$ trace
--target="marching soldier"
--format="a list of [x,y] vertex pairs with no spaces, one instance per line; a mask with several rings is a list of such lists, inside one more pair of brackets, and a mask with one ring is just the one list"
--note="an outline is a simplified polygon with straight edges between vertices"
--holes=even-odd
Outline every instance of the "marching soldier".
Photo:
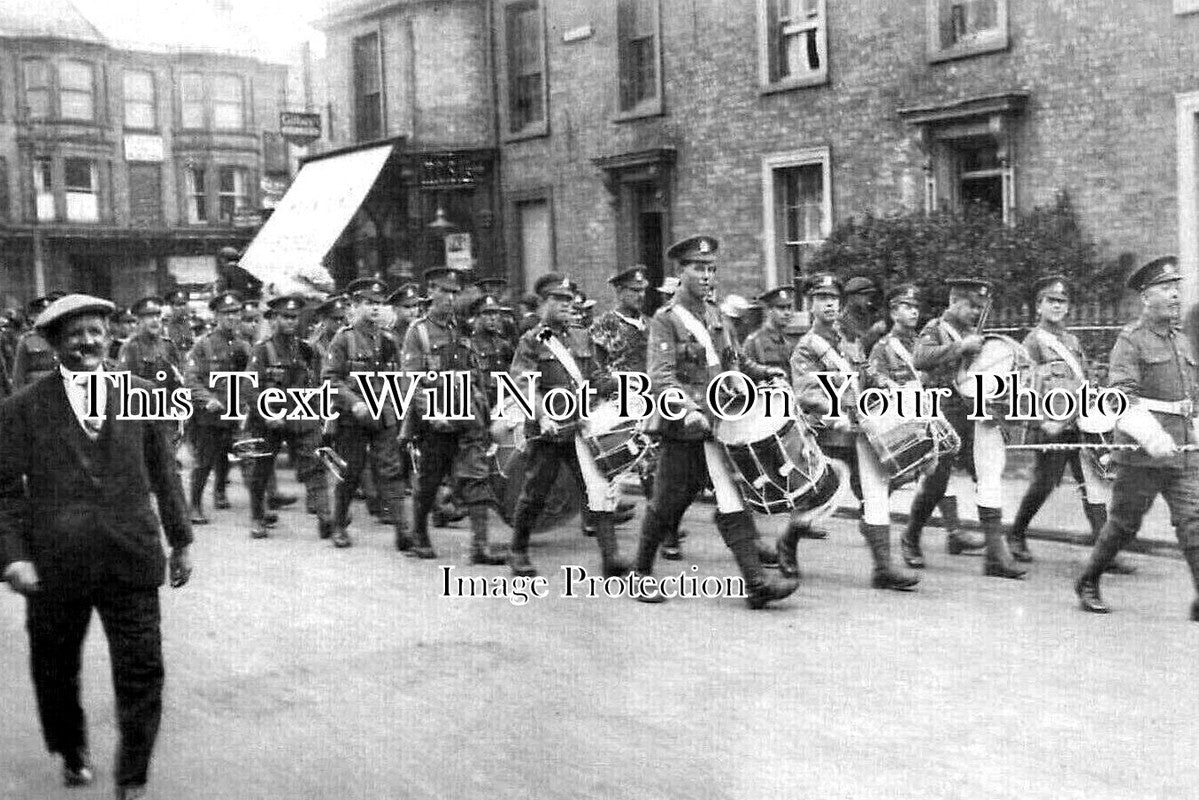
[[[1090,525],[1092,541],[1096,540],[1107,519],[1107,505],[1110,500],[1110,486],[1100,473],[1094,451],[1040,451],[1036,456],[1033,477],[1021,502],[1014,521],[1007,534],[1012,555],[1017,561],[1028,562],[1034,560],[1026,544],[1026,529],[1062,478],[1066,466],[1071,465],[1075,475],[1080,475],[1084,513]],[[1069,310],[1069,291],[1066,277],[1053,274],[1036,283],[1036,308],[1039,322],[1022,341],[1042,379],[1038,388],[1042,396],[1055,386],[1077,387],[1087,381],[1086,358],[1078,338],[1063,325]],[[1036,434],[1040,443],[1082,443],[1087,438],[1078,428],[1076,419],[1067,423],[1047,421]],[[1116,559],[1108,571],[1127,574],[1135,569]]]
[[[421,558],[436,558],[428,533],[429,518],[442,482],[451,475],[456,479],[461,498],[467,510],[472,532],[470,563],[493,565],[505,564],[505,558],[489,549],[490,506],[495,502],[488,480],[490,474],[488,414],[485,397],[475,375],[469,398],[460,398],[442,384],[443,378],[423,381],[405,421],[402,439],[415,442],[420,455],[413,506],[413,543],[411,555]],[[424,273],[431,305],[428,313],[413,323],[406,334],[403,346],[403,371],[471,375],[474,366],[468,333],[459,326],[454,313],[455,298],[462,289],[458,272],[447,268],[435,268]],[[443,416],[455,407],[455,400],[463,400],[470,420],[435,419],[438,403]],[[432,389],[432,409],[424,403],[424,388]]]
[[[1142,309],[1140,319],[1121,330],[1109,358],[1110,386],[1123,392],[1132,405],[1116,424],[1116,444],[1136,442],[1141,450],[1114,452],[1116,471],[1109,517],[1075,586],[1083,610],[1104,614],[1110,610],[1100,596],[1099,579],[1124,546],[1137,537],[1143,517],[1159,494],[1165,499],[1175,531],[1199,596],[1199,452],[1185,449],[1199,446],[1195,417],[1199,398],[1199,376],[1196,371],[1196,356],[1180,326],[1180,275],[1175,256],[1153,260],[1136,271],[1128,280],[1128,287],[1140,293]],[[1190,619],[1199,623],[1199,598],[1191,604]]]
[[[746,581],[748,606],[756,609],[791,595],[799,585],[794,577],[778,579],[765,573],[753,519],[735,484],[727,457],[712,438],[714,415],[707,401],[708,383],[724,370],[738,368],[754,381],[783,376],[782,370],[762,366],[743,358],[717,308],[706,301],[716,279],[718,242],[714,237],[700,235],[680,241],[669,249],[668,256],[678,262],[680,275],[675,298],[656,312],[649,326],[648,369],[653,393],[660,394],[669,387],[685,394],[685,416],[680,420],[656,420],[662,441],[655,481],[657,486],[643,518],[636,563],[637,573],[651,575],[657,551],[710,477],[717,501],[716,528],[735,558]],[[666,598],[657,592],[637,598],[646,602],[660,602]]]
[[[976,503],[985,543],[984,576],[1018,579],[1026,572],[1012,562],[1002,530],[1002,476],[1005,460],[1004,440],[997,421],[969,421],[970,403],[955,391],[941,402],[941,412],[960,437],[962,449],[960,457],[971,470],[976,485]],[[913,355],[914,368],[927,374],[927,386],[953,388],[958,372],[968,366],[982,346],[983,339],[975,330],[994,290],[988,281],[970,278],[953,278],[946,281],[950,286],[948,306],[941,316],[926,325],[917,341]],[[910,567],[921,568],[925,565],[920,541],[923,527],[945,493],[954,460],[944,458],[924,480],[913,499],[908,526],[901,540],[904,560]],[[952,555],[963,553],[971,542],[951,535],[946,538],[947,551]]]
[[[848,464],[856,495],[863,499],[863,512],[859,528],[871,551],[874,566],[871,583],[873,588],[906,591],[913,589],[919,580],[916,576],[898,571],[892,565],[888,479],[858,422],[857,399],[863,389],[888,384],[888,379],[879,377],[868,364],[859,341],[850,337],[838,324],[842,287],[832,273],[819,273],[811,277],[807,291],[811,306],[812,327],[800,340],[790,358],[791,379],[800,407],[807,413],[826,417],[832,411],[827,395],[815,373],[830,373],[849,383],[842,397],[841,418],[819,429],[817,442],[827,456]],[[798,576],[796,545],[807,524],[797,514],[778,543],[779,569],[785,575]]]
[[759,296],[758,301],[765,308],[765,317],[759,328],[749,335],[744,342],[744,348],[747,356],[757,363],[789,371],[791,355],[796,343],[786,332],[794,317],[794,289],[790,286],[781,286],[765,292]]
[[211,372],[245,371],[250,355],[250,345],[238,335],[243,302],[236,292],[227,292],[213,298],[208,304],[216,318],[216,328],[197,339],[187,359],[186,383],[195,406],[191,428],[195,460],[190,479],[191,518],[194,525],[208,524],[209,520],[204,512],[202,498],[209,474],[215,470],[214,508],[227,509],[229,504],[220,478],[222,467],[227,475],[227,455],[231,447],[238,423],[233,420],[222,420],[221,416],[236,409],[226,409],[220,390],[209,387]]
[[318,307],[316,311],[320,318],[307,341],[323,358],[327,352],[334,335],[344,326],[347,306],[345,297],[341,295],[336,295],[329,298]]
[[618,273],[609,278],[608,283],[615,289],[618,305],[601,315],[590,328],[590,335],[594,350],[597,366],[607,378],[615,372],[645,372],[648,337],[648,324],[643,312],[646,290],[649,285],[644,273],[644,267],[638,265]]
[[489,409],[495,409],[498,388],[495,380],[492,376],[492,372],[506,372],[511,363],[515,348],[505,333],[505,313],[510,312],[512,308],[501,303],[495,296],[486,295],[477,301],[472,310],[475,328],[470,341],[473,358],[473,366],[479,386],[486,395]]
[[[352,541],[347,531],[349,510],[368,458],[378,479],[380,497],[392,509],[397,549],[408,549],[406,517],[402,512],[402,480],[404,455],[397,439],[398,419],[390,403],[384,403],[377,417],[373,417],[352,373],[394,371],[399,368],[400,352],[395,340],[377,324],[389,289],[382,281],[372,278],[358,278],[346,287],[350,297],[349,324],[334,335],[323,363],[322,379],[337,389],[336,404],[339,412],[334,439],[336,451],[347,464],[343,480],[336,487],[333,526],[333,546],[340,548],[351,547]],[[383,378],[370,378],[377,393],[381,392]]]
[[189,295],[187,291],[178,289],[168,293],[165,297],[166,302],[170,305],[170,311],[166,318],[165,335],[173,342],[181,354],[189,352],[195,341],[190,311],[188,305]]
[[410,282],[404,284],[389,296],[388,302],[396,311],[396,318],[391,332],[398,342],[402,342],[411,324],[422,315],[422,303],[423,299],[418,284]]
[[[914,366],[913,355],[916,344],[921,301],[919,289],[913,284],[906,283],[895,286],[887,296],[892,328],[875,345],[870,352],[869,359],[872,370],[899,386],[915,383],[924,386],[922,373]],[[955,486],[947,484],[946,492],[937,505],[948,541],[955,543],[952,549],[961,552],[981,549],[984,545],[982,537],[961,529],[956,495],[951,493]]]
[[173,341],[163,336],[163,299],[151,296],[138,299],[131,308],[137,322],[135,332],[121,348],[118,357],[120,368],[167,389],[168,393],[184,384],[181,370],[182,360],[179,349]]
[[117,307],[110,318],[110,341],[107,356],[108,361],[114,364],[118,362],[120,349],[130,338],[132,327],[137,321],[136,317],[128,307]]
[[[252,538],[267,538],[267,490],[273,473],[275,457],[285,442],[296,460],[296,477],[306,487],[308,507],[316,510],[319,537],[323,539],[331,536],[332,526],[325,472],[314,452],[319,444],[321,422],[313,420],[266,419],[257,412],[257,397],[268,387],[282,390],[317,387],[320,375],[320,358],[315,349],[297,335],[301,313],[306,303],[302,297],[285,295],[269,302],[274,333],[253,346],[248,369],[258,375],[258,388],[251,392],[251,409],[247,426],[250,435],[264,440],[263,452],[249,463],[248,476]],[[295,401],[290,401],[279,409],[287,415],[296,410]]]
[[847,336],[860,342],[865,353],[869,353],[879,338],[886,333],[887,328],[884,322],[878,319],[878,288],[872,280],[863,276],[857,276],[849,279],[845,286],[846,302],[841,317],[841,326]]
[[[41,377],[54,371],[58,365],[57,358],[53,349],[40,331],[34,328],[28,331],[18,340],[12,367],[12,391],[17,391]],[[27,305],[27,316],[31,319],[35,318],[52,303],[64,295],[61,291],[52,293],[32,301]]]
[[530,534],[563,465],[569,470],[586,497],[585,526],[594,530],[605,576],[619,576],[627,572],[630,565],[620,555],[615,529],[616,487],[605,478],[579,432],[580,419],[558,422],[547,416],[541,402],[545,394],[560,387],[578,393],[587,382],[603,397],[610,387],[602,379],[595,364],[589,335],[572,326],[577,289],[570,279],[554,272],[539,277],[534,288],[540,299],[540,323],[521,335],[508,373],[521,384],[528,373],[541,373],[536,385],[536,417],[529,421],[532,432],[522,488],[514,510],[510,566],[516,576],[536,576],[527,551]]

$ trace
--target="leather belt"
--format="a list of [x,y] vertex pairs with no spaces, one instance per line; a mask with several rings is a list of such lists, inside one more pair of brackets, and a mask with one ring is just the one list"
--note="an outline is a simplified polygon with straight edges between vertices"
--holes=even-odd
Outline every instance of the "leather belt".
[[1195,411],[1195,405],[1190,398],[1177,401],[1166,401],[1147,398],[1139,398],[1136,404],[1150,411],[1191,418]]

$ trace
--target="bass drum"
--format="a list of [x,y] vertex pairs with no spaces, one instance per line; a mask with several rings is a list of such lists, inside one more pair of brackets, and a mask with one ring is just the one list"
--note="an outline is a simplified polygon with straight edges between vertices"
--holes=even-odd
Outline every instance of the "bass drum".
[[[523,486],[528,447],[526,424],[530,421],[520,411],[517,402],[513,401],[504,407],[502,418],[491,421],[491,428],[493,461],[490,482],[501,517],[510,527],[513,523],[516,504]],[[584,505],[584,497],[567,469],[561,469],[557,478],[547,497],[545,507],[534,527],[534,532],[544,532],[571,520],[579,514]]]

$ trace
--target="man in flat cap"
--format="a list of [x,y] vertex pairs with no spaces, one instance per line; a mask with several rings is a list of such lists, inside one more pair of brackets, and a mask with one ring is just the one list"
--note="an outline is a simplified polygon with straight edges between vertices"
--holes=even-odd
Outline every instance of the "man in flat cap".
[[314,348],[298,336],[300,317],[306,303],[302,297],[289,295],[275,298],[268,303],[273,334],[259,342],[252,348],[248,370],[258,375],[258,386],[249,393],[250,412],[247,424],[249,436],[263,439],[262,453],[248,464],[248,484],[252,538],[267,538],[267,495],[277,454],[285,442],[296,459],[296,477],[307,491],[307,505],[318,516],[318,536],[322,539],[332,536],[332,520],[325,472],[315,453],[320,441],[321,420],[290,419],[299,408],[293,399],[277,406],[284,418],[268,419],[258,412],[258,397],[269,388],[285,391],[318,387],[320,378],[320,356]]
[[[57,362],[54,350],[35,325],[18,340],[13,360],[12,389],[16,391],[42,377],[55,371]],[[63,292],[52,292],[45,296],[37,298],[27,305],[27,313],[30,319],[35,319],[56,300],[64,296]]]
[[[1064,322],[1069,310],[1069,283],[1064,275],[1050,275],[1035,283],[1035,307],[1039,322],[1025,337],[1023,344],[1034,364],[1034,388],[1042,397],[1057,388],[1072,392],[1088,381],[1087,358],[1077,337],[1066,328]],[[1047,450],[1036,453],[1032,479],[1023,497],[1007,536],[1012,555],[1019,562],[1031,562],[1033,558],[1026,541],[1027,527],[1061,480],[1066,466],[1070,466],[1081,493],[1085,517],[1089,524],[1092,544],[1107,521],[1107,506],[1110,501],[1110,482],[1104,479],[1095,450]],[[1077,418],[1064,422],[1046,420],[1029,433],[1036,443],[1051,444],[1073,444],[1098,441],[1080,431]],[[1126,573],[1133,571],[1132,566],[1116,560],[1107,571]]]
[[1168,255],[1145,264],[1128,279],[1128,287],[1141,295],[1141,318],[1122,329],[1108,359],[1110,386],[1125,393],[1132,406],[1116,423],[1116,444],[1139,444],[1140,450],[1121,450],[1113,454],[1116,470],[1109,515],[1075,588],[1083,609],[1097,614],[1110,611],[1100,596],[1099,580],[1122,548],[1136,538],[1144,516],[1160,493],[1167,503],[1175,533],[1191,573],[1197,596],[1190,607],[1190,619],[1199,623],[1199,453],[1181,449],[1199,446],[1196,417],[1199,406],[1199,379],[1196,356],[1180,326],[1181,313],[1180,274],[1176,258]]
[[[390,509],[397,548],[408,547],[407,522],[403,509],[403,452],[398,441],[399,421],[390,403],[384,403],[379,415],[373,417],[352,373],[396,371],[400,369],[400,347],[393,337],[379,326],[383,306],[390,292],[383,280],[363,277],[353,281],[345,288],[350,299],[349,324],[334,335],[322,365],[322,379],[337,389],[335,404],[340,414],[333,439],[336,452],[348,464],[334,492],[333,545],[338,548],[350,547],[353,543],[348,533],[349,509],[369,461],[376,479],[380,499]],[[384,384],[384,378],[369,378],[378,397]]]
[[[403,344],[403,367],[405,371],[437,373],[437,380],[423,380],[406,418],[402,438],[415,442],[420,454],[413,504],[413,541],[410,554],[420,558],[436,558],[429,535],[429,521],[442,483],[451,476],[456,483],[458,496],[466,507],[472,533],[470,560],[473,564],[499,565],[505,563],[505,557],[489,549],[492,508],[496,502],[489,481],[491,466],[487,453],[491,444],[486,396],[479,376],[474,372],[476,365],[469,332],[455,314],[455,301],[462,288],[458,272],[445,268],[435,268],[424,274],[431,303],[428,313],[411,324]],[[458,397],[455,389],[446,386],[441,374],[472,377],[471,391],[467,397]],[[462,403],[471,419],[455,420],[437,418],[439,404],[444,412]],[[424,389],[432,390],[432,407],[424,402]]]
[[[173,588],[186,584],[192,570],[188,547],[193,540],[184,497],[166,427],[156,423],[118,418],[117,388],[101,377],[112,303],[85,295],[68,295],[53,302],[37,317],[36,326],[55,350],[60,367],[0,405],[0,570],[12,589],[25,595],[32,679],[47,750],[62,757],[62,779],[68,787],[89,786],[95,779],[81,703],[79,674],[84,640],[93,608],[100,616],[108,642],[120,735],[114,777],[117,798],[142,797],[161,716],[164,673],[158,591],[168,567]],[[168,562],[160,542],[164,531],[172,550]],[[151,385],[135,377],[132,386],[149,391]]]
[[615,529],[616,489],[596,465],[595,458],[580,434],[581,418],[558,422],[548,417],[543,406],[544,395],[556,389],[579,393],[585,383],[595,389],[597,398],[606,396],[612,388],[596,366],[589,334],[571,325],[578,288],[569,278],[554,272],[539,277],[534,288],[540,298],[540,323],[520,337],[508,373],[523,388],[526,374],[540,373],[535,389],[535,418],[528,422],[530,444],[521,489],[513,515],[510,566],[515,575],[529,577],[537,574],[528,557],[529,538],[562,467],[566,467],[585,496],[587,505],[582,524],[595,532],[604,576],[616,577],[628,572],[629,564],[620,554]]
[[843,329],[848,336],[860,342],[864,353],[868,354],[878,340],[887,331],[887,326],[879,317],[879,290],[873,280],[864,276],[854,276],[845,283],[845,303],[840,322]]
[[[662,440],[655,480],[655,490],[643,518],[636,563],[637,573],[651,575],[659,548],[677,530],[683,514],[709,480],[716,494],[716,528],[736,561],[746,582],[748,606],[757,609],[788,596],[799,586],[796,578],[777,579],[765,572],[754,521],[736,485],[728,458],[712,437],[715,416],[707,401],[709,382],[726,369],[739,369],[755,382],[784,376],[781,370],[757,364],[743,356],[719,310],[708,299],[715,286],[719,243],[714,237],[701,235],[684,239],[668,249],[668,256],[677,262],[680,285],[672,301],[656,312],[649,325],[648,373],[652,381],[651,393],[660,394],[667,389],[680,391],[686,396],[684,417],[679,420],[657,420],[653,424]],[[666,598],[658,592],[637,598],[646,602],[659,602]]]
[[[883,385],[884,381],[869,365],[858,340],[849,337],[840,324],[841,283],[830,273],[815,273],[808,281],[807,291],[813,326],[802,336],[790,357],[790,376],[801,410],[818,418],[818,444],[827,456],[839,460],[848,466],[853,492],[862,501],[863,509],[859,530],[869,547],[873,561],[872,588],[909,592],[918,582],[918,577],[896,570],[892,562],[888,482],[859,422],[857,404],[861,391]],[[799,540],[811,526],[812,511],[797,511],[777,545],[780,571],[785,575],[799,576],[796,549]],[[831,417],[832,407],[816,373],[835,375],[838,385],[845,385],[839,419]]]
[[[955,461],[968,470],[974,478],[979,519],[983,531],[985,551],[983,570],[985,576],[1018,579],[1026,571],[1013,563],[1005,541],[1002,524],[1002,474],[1006,458],[1002,433],[997,421],[972,421],[968,419],[972,404],[956,391],[956,376],[969,365],[982,348],[983,340],[977,330],[982,315],[993,299],[994,288],[989,281],[973,278],[950,278],[945,281],[949,286],[949,304],[941,316],[930,321],[919,336],[913,354],[914,367],[926,374],[926,387],[947,387],[954,390],[952,395],[941,402],[941,411],[961,439],[961,448],[958,459],[942,459],[932,473],[925,478],[912,501],[909,523],[901,540],[905,562],[916,569],[925,565],[921,544],[922,529],[944,496]],[[946,539],[946,551],[953,556],[977,547],[978,542],[967,537],[950,524],[950,532]]]
[[188,355],[185,378],[195,408],[190,428],[194,454],[194,464],[190,478],[191,521],[196,525],[208,524],[209,520],[204,512],[203,497],[209,474],[215,472],[214,489],[214,508],[227,509],[230,505],[225,492],[228,469],[228,457],[238,425],[236,420],[221,418],[238,410],[225,408],[225,394],[220,388],[209,388],[212,372],[245,371],[250,358],[250,344],[239,334],[244,302],[237,292],[220,293],[209,301],[209,307],[216,319],[216,328],[198,338]]

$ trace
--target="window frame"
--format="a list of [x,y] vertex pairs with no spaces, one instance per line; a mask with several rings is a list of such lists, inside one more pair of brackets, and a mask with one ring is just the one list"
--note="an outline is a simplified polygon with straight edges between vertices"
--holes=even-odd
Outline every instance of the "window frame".
[[792,168],[816,165],[820,166],[823,193],[822,202],[822,238],[813,242],[824,242],[830,234],[833,226],[833,189],[831,177],[831,146],[825,145],[802,148],[790,151],[768,154],[762,157],[763,215],[763,238],[765,254],[766,286],[780,286],[780,252],[779,229],[780,210],[776,201],[776,172]]
[[[58,64],[57,79],[58,119],[68,122],[97,123],[99,106],[97,102],[97,69],[94,63],[76,59],[65,59]],[[79,66],[85,68],[88,72],[88,86],[86,92],[90,106],[90,116],[66,116],[64,99],[67,94],[76,95],[84,95],[84,90],[76,87],[66,88],[63,79],[63,74],[68,66]]]
[[[642,118],[662,114],[664,110],[664,91],[661,22],[661,0],[617,0],[615,5],[616,47],[616,121]],[[644,5],[652,14],[652,20],[649,26],[653,31],[654,49],[652,59],[655,72],[653,82],[655,90],[653,95],[640,100],[626,107],[626,88],[630,80],[628,53],[634,37],[629,29],[628,10],[639,3]]]
[[[196,226],[212,224],[211,204],[208,196],[209,186],[207,166],[203,164],[185,163],[183,167],[183,179],[181,183],[184,200],[182,219],[183,224]],[[200,213],[200,205],[196,205],[195,219],[193,219],[193,200],[198,200],[203,202],[203,214]],[[197,174],[202,184],[197,191],[194,178]]]
[[[385,106],[385,91],[382,43],[383,38],[379,30],[373,30],[353,37],[350,44],[350,78],[353,85],[352,98],[352,133],[354,142],[367,142],[384,138],[387,134],[387,126]],[[377,100],[375,106],[378,116],[377,135],[364,137],[362,128],[361,99],[370,95],[360,92],[361,87],[358,78],[360,72],[358,58],[360,44],[369,39],[374,39],[375,76]]]
[[944,46],[941,42],[941,8],[945,4],[953,5],[973,1],[971,0],[926,0],[927,38],[927,59],[930,64],[1007,50],[1009,42],[1008,0],[995,0],[997,26],[995,31],[977,36],[967,41],[959,41]]
[[[122,125],[124,130],[143,131],[157,131],[159,127],[158,122],[158,103],[156,75],[152,69],[144,68],[125,68],[122,72]],[[148,100],[139,98],[131,100],[127,81],[130,75],[149,77],[150,83],[150,96]],[[141,105],[149,104],[150,118],[150,123],[148,127],[129,123],[129,107],[131,102]]]
[[[209,129],[209,123],[207,107],[208,94],[206,77],[202,72],[185,71],[180,74],[178,83],[179,113],[179,125],[181,131],[204,131]],[[189,101],[186,92],[186,88],[190,78],[195,78],[199,93],[199,98]],[[199,125],[188,124],[188,107],[199,108]]]
[[772,53],[777,44],[773,40],[772,21],[775,15],[774,9],[781,0],[758,0],[757,12],[758,18],[758,41],[759,79],[760,89],[763,94],[787,91],[799,88],[824,85],[829,82],[829,65],[827,0],[816,0],[818,7],[817,20],[815,24],[817,51],[821,58],[820,69],[807,74],[774,79],[772,72]]
[[[216,211],[216,223],[232,225],[238,210],[237,199],[244,200],[242,209],[250,209],[252,200],[250,187],[251,179],[249,168],[234,164],[220,164],[215,166],[216,174],[216,180],[214,184],[217,198]],[[233,176],[235,186],[233,191],[227,193],[223,187],[223,178],[226,171],[230,171]],[[231,214],[226,217],[224,213],[224,206],[227,198],[233,198],[234,206]],[[239,176],[242,182],[241,193],[237,191],[236,184]]]
[[544,203],[546,207],[550,264],[549,271],[557,271],[557,230],[553,188],[547,185],[516,190],[506,193],[504,198],[507,217],[508,252],[512,260],[509,266],[509,273],[519,276],[519,284],[523,287],[528,283],[530,288],[521,291],[532,291],[529,276],[525,274],[525,256],[523,244],[522,213],[522,206],[534,203]]
[[[102,215],[100,181],[100,167],[97,159],[81,156],[65,156],[63,160],[63,193],[65,206],[64,221],[68,223],[85,224],[97,224],[102,221]],[[73,187],[68,183],[68,168],[73,161],[86,164],[89,176],[88,187],[81,191],[79,186]],[[76,218],[72,216],[72,195],[85,195],[91,197],[94,204],[94,218]]]
[[[33,219],[36,223],[57,223],[60,217],[55,189],[54,172],[54,159],[49,156],[34,156],[31,160],[31,182],[34,196]],[[42,216],[43,198],[49,198],[49,216]],[[43,184],[39,191],[39,183]],[[45,183],[48,177],[48,185]]]
[[[57,118],[54,85],[54,63],[49,59],[41,57],[26,57],[21,59],[21,68],[20,72],[21,82],[21,108],[19,118],[27,120],[52,120]],[[38,116],[33,115],[28,100],[30,91],[36,91],[45,93],[45,114]],[[44,85],[31,90],[28,78],[28,67],[34,64],[41,65],[44,71]]]
[[[550,130],[549,121],[550,112],[548,82],[548,47],[545,3],[540,0],[502,0],[499,9],[501,16],[501,30],[503,39],[502,62],[503,78],[500,82],[503,128],[503,141],[508,142],[548,135]],[[514,78],[512,74],[513,54],[511,43],[510,21],[514,13],[531,9],[535,12],[541,47],[536,48],[540,67],[540,94],[542,110],[541,119],[526,124],[518,130],[513,129],[513,88]]]
[[[208,85],[207,98],[207,109],[210,114],[208,128],[213,131],[225,133],[232,132],[244,132],[247,128],[246,83],[244,76],[234,73],[220,72],[206,76]],[[218,124],[218,107],[230,107],[235,104],[228,100],[218,97],[217,88],[221,79],[229,79],[237,88],[238,96],[236,102],[238,113],[238,121],[236,126],[229,127]]]

